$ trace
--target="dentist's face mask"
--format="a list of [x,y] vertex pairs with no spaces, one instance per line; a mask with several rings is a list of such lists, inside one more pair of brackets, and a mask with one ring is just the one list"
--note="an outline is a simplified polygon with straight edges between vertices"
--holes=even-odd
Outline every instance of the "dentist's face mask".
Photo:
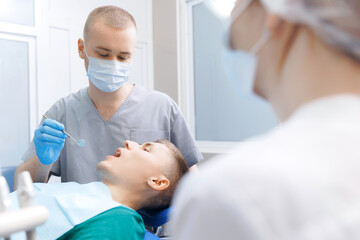
[[84,51],[89,60],[87,75],[94,86],[100,90],[104,92],[114,92],[120,88],[124,83],[128,81],[130,73],[131,64],[112,60],[101,59],[88,56],[85,46],[84,47]]
[[240,6],[231,19],[225,38],[225,47],[223,50],[223,56],[224,69],[235,91],[243,97],[250,100],[259,99],[253,92],[255,80],[258,61],[258,57],[256,55],[271,37],[271,33],[268,29],[264,29],[262,36],[249,52],[244,51],[240,50],[232,50],[230,38],[230,29],[231,25],[241,14],[250,4],[253,0],[246,0],[245,5]]

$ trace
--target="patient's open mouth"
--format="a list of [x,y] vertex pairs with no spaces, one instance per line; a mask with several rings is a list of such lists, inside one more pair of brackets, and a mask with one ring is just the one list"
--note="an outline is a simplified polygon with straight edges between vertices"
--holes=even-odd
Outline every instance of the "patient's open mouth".
[[119,148],[115,151],[114,156],[116,157],[120,157],[121,155],[121,148]]

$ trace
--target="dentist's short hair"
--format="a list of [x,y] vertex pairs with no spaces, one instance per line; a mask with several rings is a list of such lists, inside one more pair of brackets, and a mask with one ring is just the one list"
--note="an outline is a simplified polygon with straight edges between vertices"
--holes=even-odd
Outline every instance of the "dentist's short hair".
[[88,16],[88,17],[85,23],[83,34],[84,39],[86,39],[87,35],[90,30],[91,27],[94,23],[95,22],[99,20],[106,24],[107,25],[113,28],[123,30],[121,29],[126,29],[130,27],[135,27],[136,29],[136,24],[135,20],[131,14],[125,10],[119,7],[113,6],[103,6],[101,7],[95,8]]
[[307,26],[313,31],[325,42],[356,61],[360,63],[360,0],[260,0],[269,12],[277,14],[290,22],[302,24]]

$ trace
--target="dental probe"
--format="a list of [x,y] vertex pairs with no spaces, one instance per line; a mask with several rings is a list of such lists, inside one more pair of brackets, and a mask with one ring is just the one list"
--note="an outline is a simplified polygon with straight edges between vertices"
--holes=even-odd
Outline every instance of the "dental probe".
[[[71,139],[75,142],[76,142],[76,144],[80,147],[84,147],[85,145],[85,141],[84,139],[80,139],[78,140],[74,139],[71,135],[64,130],[61,131],[65,134]],[[45,119],[49,119],[44,113],[43,116]]]

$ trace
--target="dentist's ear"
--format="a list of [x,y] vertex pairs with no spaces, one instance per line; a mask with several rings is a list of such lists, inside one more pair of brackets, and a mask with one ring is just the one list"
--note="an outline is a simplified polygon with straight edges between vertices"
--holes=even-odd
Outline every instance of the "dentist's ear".
[[162,177],[151,177],[147,182],[149,186],[155,190],[162,191],[168,188],[170,184],[170,181],[164,176],[160,176]]
[[84,47],[84,43],[83,39],[79,38],[78,41],[78,52],[79,56],[81,59],[85,59],[85,55],[84,51],[85,51]]

